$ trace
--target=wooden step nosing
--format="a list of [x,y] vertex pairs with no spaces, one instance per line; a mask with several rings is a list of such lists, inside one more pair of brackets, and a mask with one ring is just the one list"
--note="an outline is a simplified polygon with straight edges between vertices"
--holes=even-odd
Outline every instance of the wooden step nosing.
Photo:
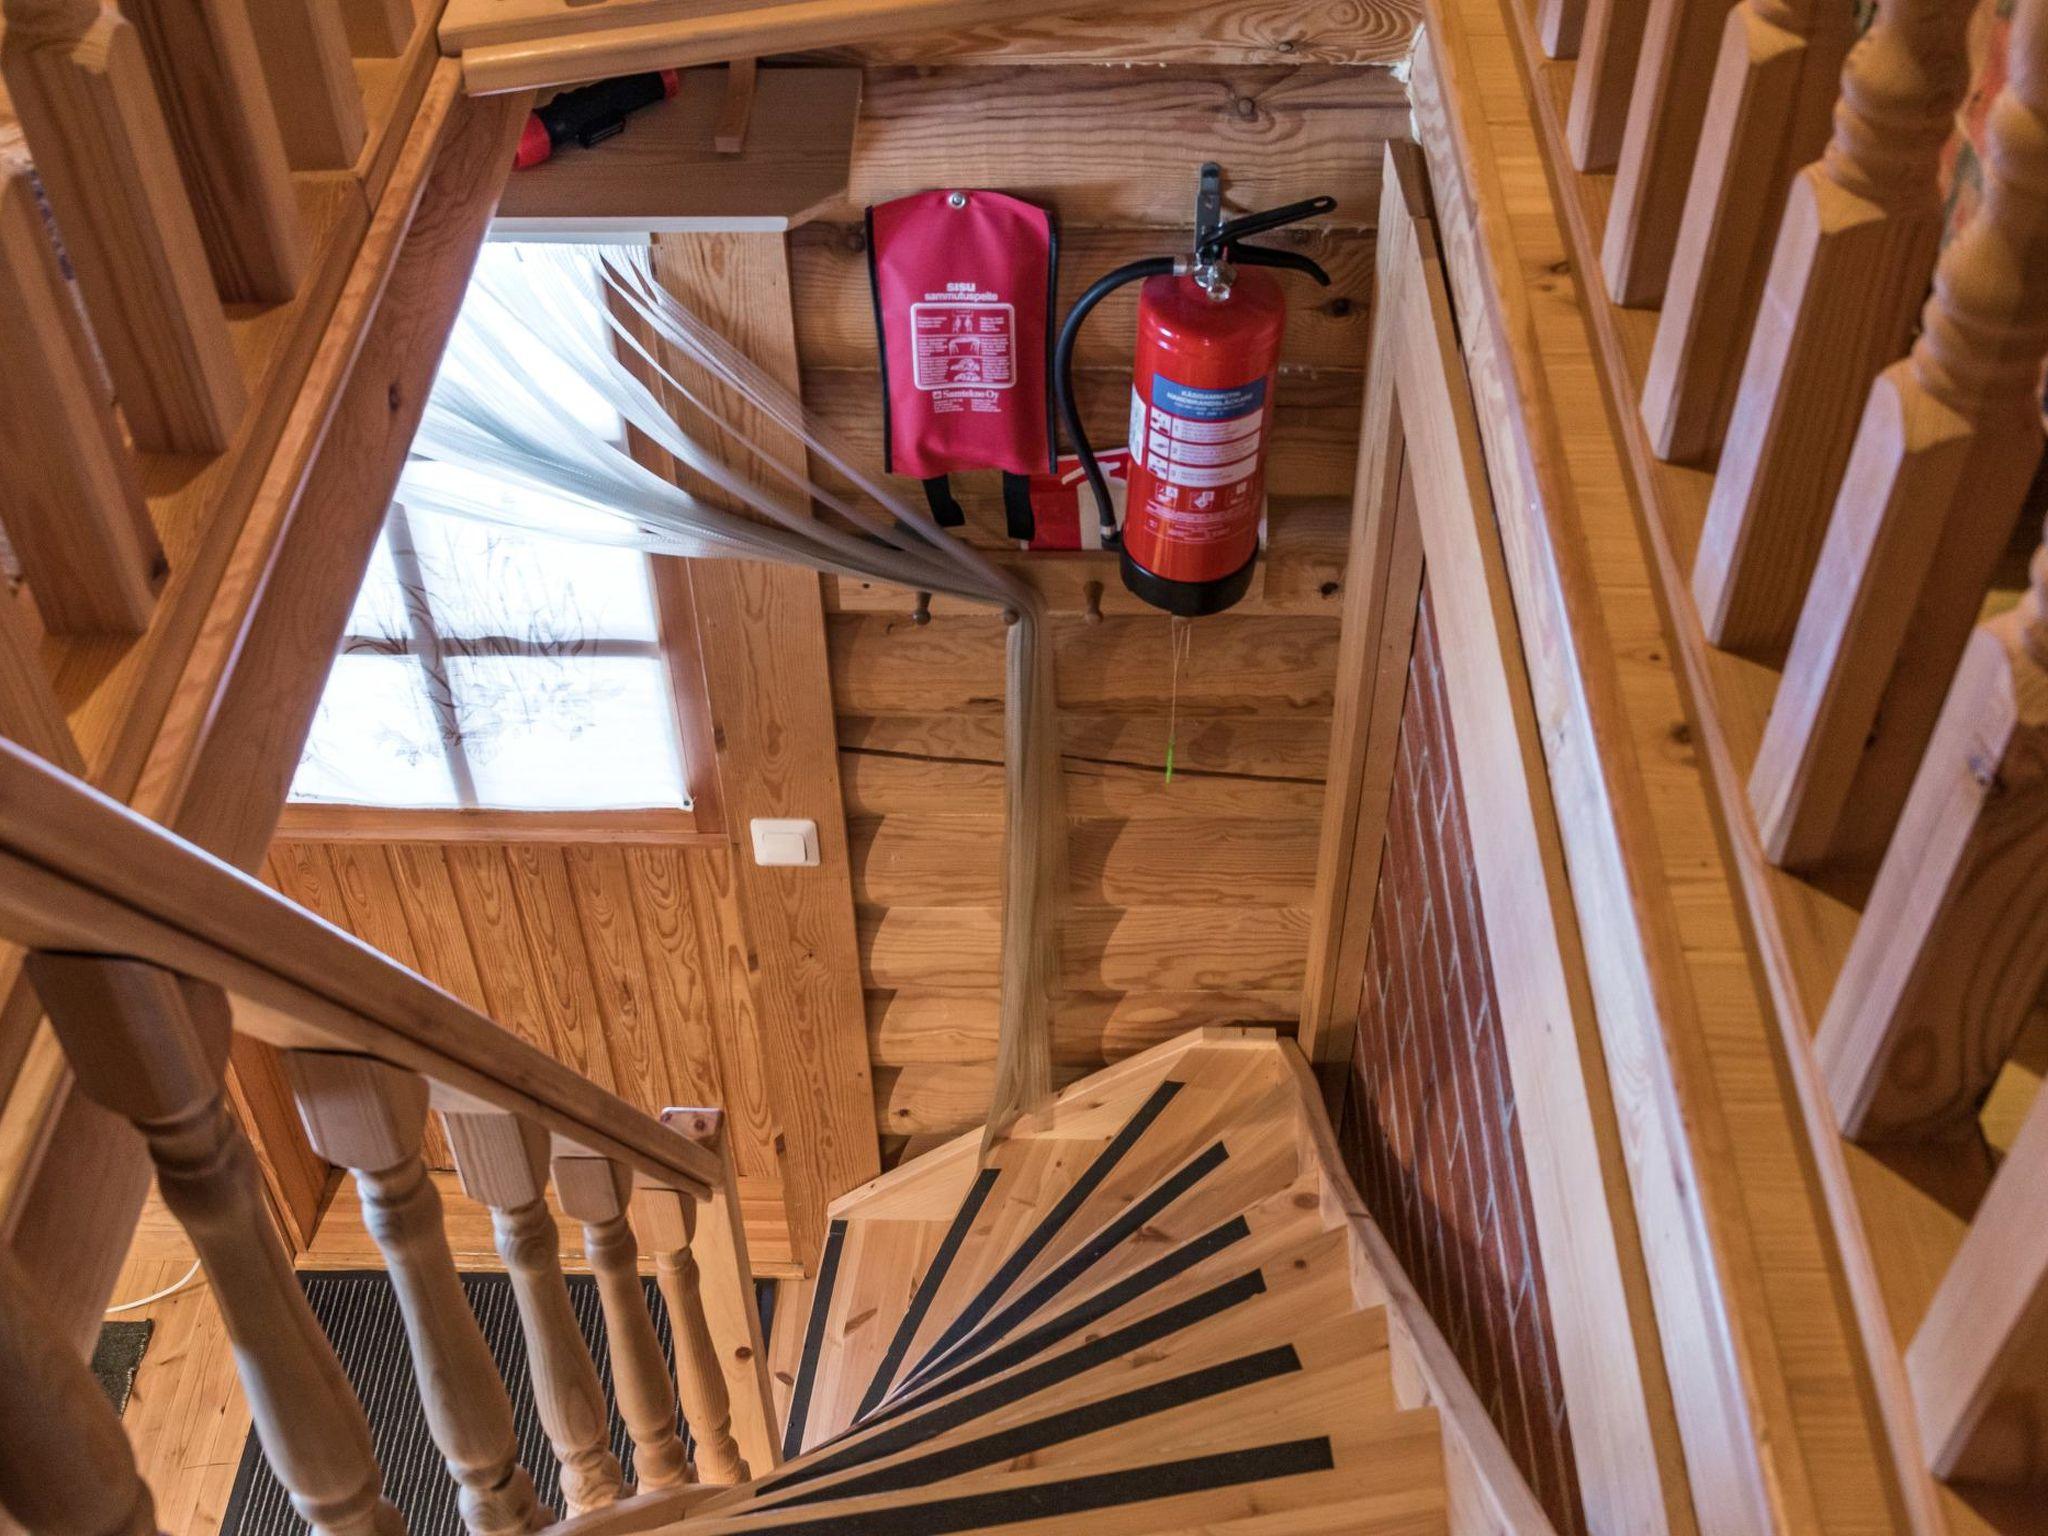
[[1180,1080],[1168,1079],[1160,1083],[1055,1205],[1008,1257],[984,1286],[968,1301],[912,1372],[914,1378],[927,1364],[973,1330],[1015,1284],[1131,1149],[1184,1086]]
[[893,1384],[912,1343],[967,1237],[972,1224],[1000,1176],[1000,1168],[990,1167],[979,1170],[898,1326],[870,1384],[856,1408],[853,1419],[856,1424],[877,1407]]
[[798,1492],[776,1507],[790,1508],[875,1493],[900,1492],[931,1485],[1108,1430],[1302,1371],[1301,1357],[1290,1344],[1278,1344],[1055,1412],[889,1466],[870,1470],[839,1484]]
[[993,1346],[1016,1329],[1022,1322],[1058,1297],[1148,1222],[1164,1212],[1230,1158],[1226,1143],[1220,1138],[1109,1221],[1065,1259],[942,1356],[931,1358],[905,1381],[906,1390],[913,1390]]
[[996,1381],[973,1384],[970,1389],[939,1403],[900,1405],[862,1437],[764,1478],[763,1486],[786,1488],[887,1455],[1079,1376],[1102,1365],[1245,1304],[1269,1289],[1262,1270],[1254,1268],[1114,1331]]
[[830,1221],[819,1267],[811,1313],[807,1323],[797,1378],[792,1389],[784,1435],[783,1456],[791,1459],[801,1452],[805,1425],[809,1415],[829,1312],[839,1271],[847,1228],[845,1220]]

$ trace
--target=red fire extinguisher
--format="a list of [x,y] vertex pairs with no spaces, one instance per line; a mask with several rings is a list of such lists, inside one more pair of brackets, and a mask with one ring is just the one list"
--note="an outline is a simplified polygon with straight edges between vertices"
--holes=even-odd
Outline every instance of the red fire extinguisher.
[[[1328,287],[1329,273],[1304,255],[1243,244],[1244,238],[1334,210],[1335,199],[1323,196],[1225,222],[1220,217],[1221,171],[1211,163],[1202,167],[1194,254],[1135,261],[1102,277],[1079,298],[1065,323],[1053,358],[1060,414],[1095,495],[1105,548],[1120,544],[1120,568],[1125,587],[1152,605],[1184,617],[1218,613],[1234,605],[1248,590],[1257,554],[1275,377],[1286,315],[1280,284],[1258,267],[1298,270]],[[1073,397],[1072,354],[1081,323],[1109,292],[1141,278],[1124,524],[1120,540],[1109,489],[1082,427]]]

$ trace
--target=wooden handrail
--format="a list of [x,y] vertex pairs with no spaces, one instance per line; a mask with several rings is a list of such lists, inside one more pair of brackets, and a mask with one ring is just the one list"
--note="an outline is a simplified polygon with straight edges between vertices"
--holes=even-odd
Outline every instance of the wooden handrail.
[[218,985],[252,1006],[238,1010],[237,1029],[282,1047],[360,1052],[416,1072],[433,1082],[441,1107],[520,1114],[578,1150],[625,1164],[649,1184],[705,1199],[721,1188],[721,1165],[713,1154],[613,1097],[427,981],[264,886],[9,742],[0,741],[0,936],[32,950],[121,955]]

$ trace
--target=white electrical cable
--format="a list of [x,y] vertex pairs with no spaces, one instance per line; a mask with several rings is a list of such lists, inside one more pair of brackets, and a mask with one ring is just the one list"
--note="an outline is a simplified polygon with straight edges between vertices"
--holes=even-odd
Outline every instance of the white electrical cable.
[[142,1298],[108,1307],[104,1310],[103,1317],[138,1309],[169,1298],[185,1289],[202,1267],[200,1261],[196,1260],[180,1279],[169,1286]]

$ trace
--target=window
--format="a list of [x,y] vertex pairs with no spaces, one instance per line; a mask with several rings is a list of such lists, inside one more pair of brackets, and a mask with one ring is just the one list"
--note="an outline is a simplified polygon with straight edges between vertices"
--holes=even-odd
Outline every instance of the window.
[[[317,711],[291,793],[295,804],[377,808],[391,812],[390,835],[404,835],[404,812],[495,812],[552,814],[629,810],[688,812],[694,807],[685,743],[706,739],[686,576],[634,550],[574,540],[573,531],[589,513],[572,507],[515,505],[541,496],[525,485],[435,464],[436,478],[460,477],[462,499],[565,529],[572,537],[549,538],[476,520],[393,505],[373,554]],[[625,426],[607,403],[585,387],[561,405],[616,442]],[[517,261],[519,246],[485,246],[484,263]]]

